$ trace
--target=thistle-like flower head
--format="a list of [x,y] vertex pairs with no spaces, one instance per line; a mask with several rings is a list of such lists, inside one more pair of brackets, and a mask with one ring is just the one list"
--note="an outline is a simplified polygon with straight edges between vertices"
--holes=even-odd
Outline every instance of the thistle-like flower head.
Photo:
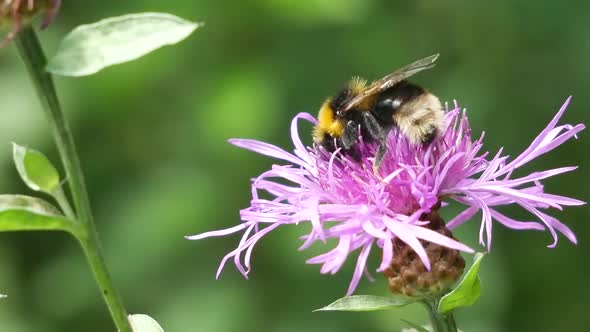
[[54,19],[61,5],[61,0],[0,0],[0,27],[8,26],[10,27],[10,31],[6,37],[0,42],[0,48],[4,47],[7,44],[13,39],[14,39],[24,24],[28,24],[35,17],[40,14],[44,15],[42,26],[42,28],[46,28]]
[[[311,232],[304,236],[300,250],[308,248],[312,243],[333,238],[338,240],[337,245],[325,253],[307,260],[308,264],[321,264],[321,273],[337,273],[349,256],[356,255],[356,266],[347,294],[353,293],[367,267],[367,259],[373,247],[381,250],[381,262],[375,269],[382,273],[389,268],[401,241],[415,252],[427,269],[432,266],[424,245],[429,242],[445,247],[466,252],[474,251],[450,236],[426,227],[431,222],[426,217],[452,200],[464,205],[465,209],[445,225],[450,230],[471,219],[480,211],[482,216],[479,238],[481,244],[491,248],[493,220],[511,229],[548,230],[553,237],[552,248],[557,242],[557,232],[564,234],[571,242],[576,243],[575,235],[567,226],[545,212],[551,208],[562,210],[562,206],[581,205],[585,202],[570,198],[546,193],[541,183],[545,179],[577,168],[569,167],[539,171],[524,176],[514,177],[513,172],[537,157],[554,149],[584,129],[584,125],[557,125],[569,102],[569,98],[548,125],[533,141],[527,149],[511,161],[501,148],[493,157],[483,150],[483,136],[473,139],[467,113],[456,105],[445,113],[446,130],[429,145],[417,145],[409,143],[406,137],[394,131],[388,137],[388,150],[378,174],[374,174],[371,162],[377,146],[360,143],[360,162],[343,155],[338,150],[331,154],[319,146],[307,147],[301,142],[298,126],[300,119],[315,124],[317,120],[307,113],[298,114],[292,121],[291,136],[294,149],[292,153],[265,142],[243,139],[231,139],[232,144],[281,161],[252,181],[252,204],[239,213],[243,222],[231,228],[186,237],[193,240],[242,232],[238,246],[222,259],[217,276],[231,257],[239,271],[246,277],[250,270],[252,249],[260,239],[278,227],[306,223],[311,225]],[[498,211],[498,206],[518,205],[535,217],[536,221],[515,220]]]

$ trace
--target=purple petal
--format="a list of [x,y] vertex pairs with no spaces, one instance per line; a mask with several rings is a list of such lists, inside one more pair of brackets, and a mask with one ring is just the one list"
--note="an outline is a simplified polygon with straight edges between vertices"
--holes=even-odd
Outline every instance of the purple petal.
[[324,234],[322,226],[320,222],[319,207],[319,203],[317,198],[311,198],[305,203],[308,207],[307,211],[309,215],[309,219],[312,225],[314,232],[317,233],[322,242],[326,243],[326,238]]
[[[238,269],[242,274],[247,276],[250,270],[250,256],[251,250],[249,249],[254,247],[252,246],[248,248],[245,259],[244,259],[247,270],[244,269],[241,263],[240,258],[241,252],[238,252],[234,257],[234,263]],[[256,225],[252,225],[245,231],[238,245],[238,248],[242,247],[248,239],[252,230],[254,230]]]
[[[480,229],[480,243],[487,246],[488,251],[492,250],[491,249],[492,231],[492,218],[490,210],[488,206],[485,201],[480,198],[477,194],[468,191],[467,195],[478,205],[482,212],[482,223]],[[487,242],[483,240],[483,233],[485,229]]]
[[382,251],[383,253],[382,257],[382,261],[378,269],[377,268],[377,272],[383,272],[388,268],[390,267],[392,259],[393,259],[393,249],[392,240],[388,239],[385,239],[383,243],[383,247]]
[[366,262],[369,254],[372,247],[372,241],[363,247],[359,255],[357,262],[352,279],[346,294],[348,296],[352,294],[355,290],[359,282],[366,265]]
[[451,229],[455,228],[460,225],[472,218],[479,210],[479,208],[474,206],[470,206],[470,207],[466,209],[460,213],[454,218],[446,224],[447,228]]
[[568,197],[564,196],[548,194],[543,192],[538,194],[539,197],[545,200],[550,200],[559,204],[569,206],[579,206],[584,205],[587,203],[586,202]]
[[290,127],[292,142],[295,148],[294,152],[297,156],[303,160],[308,164],[312,164],[312,157],[309,153],[307,149],[303,144],[300,138],[298,128],[298,120],[303,119],[308,121],[314,124],[318,122],[310,114],[306,113],[298,113],[293,119],[291,123],[291,129]]
[[249,139],[231,139],[227,141],[232,145],[256,152],[260,154],[283,160],[288,161],[297,165],[303,166],[304,162],[300,159],[293,155],[280,148],[273,145],[267,143]]
[[339,270],[345,261],[351,248],[352,236],[342,236],[336,248],[327,253],[311,258],[306,261],[307,264],[315,264],[324,263],[320,271],[323,274],[330,273],[334,274]]
[[424,248],[414,234],[405,227],[406,225],[398,222],[388,217],[383,217],[383,221],[390,231],[398,237],[402,241],[412,248],[420,258],[427,270],[430,270],[431,267],[429,259],[426,252]]
[[527,222],[515,220],[504,215],[490,208],[490,210],[492,217],[508,228],[520,230],[530,229],[533,230],[545,230],[544,226],[536,222],[528,221]]
[[[502,180],[498,181],[494,180],[492,183],[496,185],[500,185],[504,186],[513,187],[521,185],[535,181],[539,181],[549,177],[555,176],[564,173],[576,170],[579,167],[574,166],[572,167],[565,167],[532,173],[527,176],[521,178],[509,180]],[[471,187],[476,187],[482,183],[476,183]],[[484,186],[487,182],[483,182]]]
[[380,239],[391,239],[391,235],[387,232],[383,230],[378,228],[373,224],[371,220],[365,220],[363,221],[362,222],[362,229],[368,234],[375,238]]
[[466,252],[470,253],[474,253],[474,250],[467,246],[451,238],[445,236],[435,231],[426,228],[421,226],[412,225],[408,224],[403,226],[407,227],[417,238],[424,240],[444,246],[449,248]]
[[553,249],[556,245],[558,241],[558,236],[551,222],[550,222],[546,219],[546,215],[542,214],[539,210],[524,201],[519,201],[518,203],[528,211],[533,214],[537,216],[546,226],[550,233],[553,239],[553,243],[549,244],[548,247]]
[[511,162],[500,172],[496,175],[498,176],[510,172],[514,169],[523,165],[532,159],[550,151],[570,138],[576,135],[580,131],[584,129],[584,125],[577,125],[569,130],[558,139],[553,140],[553,142],[543,147],[540,147],[548,138],[557,134],[557,132],[552,132],[554,129],[557,123],[565,111],[571,99],[571,95],[563,105],[551,121],[533,141],[530,146]]
[[533,141],[529,147],[522,153],[511,162],[506,168],[510,168],[513,164],[515,165],[517,164],[534,150],[556,125],[565,111],[571,100],[572,96],[569,96],[564,103],[560,109],[549,123]]
[[491,162],[489,164],[487,168],[482,174],[479,179],[488,179],[490,175],[494,174],[498,168],[506,158],[507,157],[501,157],[501,153],[503,152],[503,148],[500,148],[498,152]]
[[53,21],[59,10],[61,6],[61,0],[50,0],[50,7],[47,11],[46,15],[44,17],[41,25],[41,29],[43,30],[47,28]]
[[[523,199],[534,202],[540,202],[546,204],[555,208],[560,208],[559,201],[550,199],[545,199],[541,197],[527,193],[522,191],[500,186],[492,185],[486,185],[484,186],[480,186],[472,190],[475,191],[482,191],[495,193],[500,195],[504,195],[520,199]],[[560,202],[568,202],[564,200]]]
[[[249,247],[253,247],[257,242],[259,240],[265,235],[279,226],[281,224],[274,224],[267,227],[255,234],[246,241],[224,257],[221,262],[217,272],[216,277],[218,279],[227,260],[232,257],[239,254],[242,251]],[[247,278],[247,274],[240,265],[237,266],[244,277]]]
[[577,239],[575,235],[571,229],[561,222],[555,218],[539,211],[539,214],[543,216],[551,225],[567,237],[572,243],[577,244]]
[[214,237],[223,236],[235,233],[246,228],[248,225],[247,223],[243,223],[233,227],[225,229],[215,231],[211,231],[199,234],[189,236],[185,236],[186,239],[191,240],[198,240],[210,237]]
[[434,188],[437,192],[443,182],[446,178],[447,174],[450,170],[455,164],[457,162],[461,160],[461,159],[464,155],[464,153],[459,153],[451,158],[446,164],[445,166],[440,173],[438,177],[437,184],[436,182]]

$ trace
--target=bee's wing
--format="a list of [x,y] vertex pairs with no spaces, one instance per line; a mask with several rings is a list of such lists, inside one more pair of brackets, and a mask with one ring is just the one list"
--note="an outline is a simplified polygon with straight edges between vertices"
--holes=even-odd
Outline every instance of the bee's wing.
[[421,71],[434,67],[434,63],[439,56],[439,54],[435,54],[428,57],[421,59],[401,68],[379,80],[374,82],[361,93],[352,99],[343,107],[343,111],[347,111],[358,105],[366,98],[381,92],[391,87],[397,83]]

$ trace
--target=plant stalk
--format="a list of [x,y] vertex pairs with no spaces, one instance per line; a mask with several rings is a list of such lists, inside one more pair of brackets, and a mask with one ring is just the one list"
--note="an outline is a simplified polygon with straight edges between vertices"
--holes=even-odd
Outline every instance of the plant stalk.
[[432,327],[434,332],[458,332],[457,328],[452,312],[446,314],[442,314],[438,312],[438,301],[424,301],[423,303],[426,307],[430,318]]
[[64,192],[63,188],[60,185],[52,194],[52,195],[55,199],[67,218],[72,220],[77,221],[76,216],[71,207],[67,197]]
[[43,108],[47,115],[56,144],[65,170],[74,204],[77,219],[81,222],[83,231],[76,235],[83,249],[98,285],[116,326],[120,332],[133,332],[127,318],[127,314],[119,294],[114,287],[102,254],[98,237],[91,212],[88,196],[84,181],[83,175],[71,132],[58,100],[52,77],[45,69],[46,63],[46,58],[36,34],[31,26],[25,26],[19,33],[16,39],[16,43],[21,57],[25,63]]

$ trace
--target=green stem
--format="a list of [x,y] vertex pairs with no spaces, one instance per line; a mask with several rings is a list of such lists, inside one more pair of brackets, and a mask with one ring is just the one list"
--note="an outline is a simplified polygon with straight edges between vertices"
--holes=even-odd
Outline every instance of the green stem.
[[21,56],[27,67],[38,96],[47,115],[55,141],[59,151],[69,184],[77,216],[81,223],[84,231],[76,235],[84,251],[89,264],[116,326],[120,332],[133,332],[127,318],[127,314],[120,297],[114,286],[102,255],[98,238],[90,208],[89,200],[84,181],[83,175],[71,132],[61,109],[51,75],[45,71],[46,59],[39,41],[34,31],[30,26],[26,26],[19,32],[16,42]]
[[447,321],[447,326],[449,327],[450,331],[454,331],[452,332],[458,331],[454,317],[452,313],[452,311],[445,316],[446,323]]
[[434,300],[432,301],[424,301],[423,303],[426,307],[430,318],[432,327],[434,332],[458,332],[454,318],[452,312],[446,314],[442,314],[438,312],[438,301]]
[[64,213],[66,217],[72,220],[76,221],[76,216],[72,209],[68,200],[61,186],[59,186],[57,190],[54,191],[52,195],[56,200],[58,204]]

